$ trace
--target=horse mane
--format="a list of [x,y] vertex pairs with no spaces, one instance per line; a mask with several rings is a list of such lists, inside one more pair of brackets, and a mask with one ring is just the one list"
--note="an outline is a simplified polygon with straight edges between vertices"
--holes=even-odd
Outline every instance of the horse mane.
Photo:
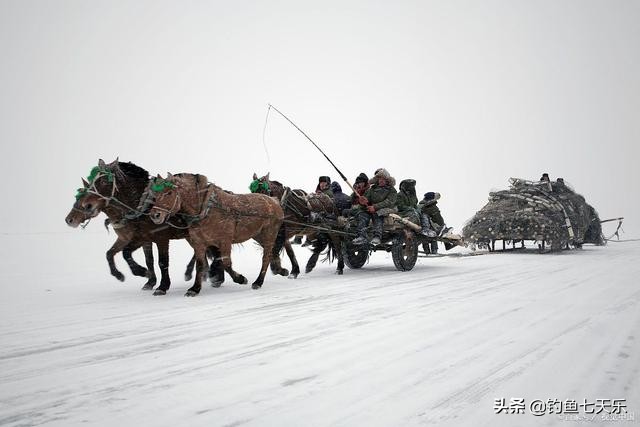
[[146,181],[149,180],[149,175],[148,171],[137,165],[131,162],[122,162],[118,161],[117,168],[121,170],[127,177],[134,179],[141,179]]
[[173,176],[178,178],[184,181],[185,180],[194,179],[197,175],[197,184],[203,188],[207,186],[209,183],[208,179],[206,175],[189,173],[179,173],[177,174],[173,174]]

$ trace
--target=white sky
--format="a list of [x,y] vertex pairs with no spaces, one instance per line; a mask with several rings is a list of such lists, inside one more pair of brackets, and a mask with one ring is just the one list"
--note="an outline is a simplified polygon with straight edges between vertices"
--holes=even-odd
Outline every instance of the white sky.
[[459,229],[486,201],[490,189],[505,188],[510,175],[536,179],[544,172],[567,179],[604,217],[626,215],[627,237],[640,237],[638,150],[640,131],[640,1],[311,1],[14,1],[0,0],[0,158],[4,179],[0,232],[67,231],[63,219],[72,205],[76,187],[99,158],[130,160],[154,173],[199,172],[230,191],[245,192],[255,170],[294,187],[313,189],[319,175],[339,176],[302,135],[275,114],[271,114],[266,141],[271,159],[268,163],[261,139],[267,103],[271,102],[297,122],[353,180],[361,170],[370,175],[377,167],[386,167],[398,180],[410,177],[418,180],[418,192],[439,191],[444,195],[440,205],[447,222]]

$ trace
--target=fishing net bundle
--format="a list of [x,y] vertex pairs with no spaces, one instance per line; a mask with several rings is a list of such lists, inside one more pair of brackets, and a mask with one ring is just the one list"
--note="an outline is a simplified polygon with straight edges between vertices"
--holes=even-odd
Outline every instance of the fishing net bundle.
[[465,242],[484,246],[495,240],[511,241],[530,240],[545,242],[553,249],[561,249],[568,245],[579,246],[585,243],[604,244],[600,220],[594,208],[587,204],[584,198],[563,182],[535,182],[511,178],[509,189],[490,193],[488,203],[469,220],[463,229]]

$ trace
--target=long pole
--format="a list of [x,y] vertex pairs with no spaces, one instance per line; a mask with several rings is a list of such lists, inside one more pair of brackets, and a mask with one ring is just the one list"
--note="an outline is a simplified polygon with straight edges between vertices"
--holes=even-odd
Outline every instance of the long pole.
[[269,108],[272,108],[284,118],[292,125],[310,141],[320,152],[334,168],[339,174],[343,180],[349,187],[353,192],[357,194],[354,188],[344,175],[333,162],[314,141],[300,128],[291,120],[284,114],[274,106],[272,104],[268,104]]

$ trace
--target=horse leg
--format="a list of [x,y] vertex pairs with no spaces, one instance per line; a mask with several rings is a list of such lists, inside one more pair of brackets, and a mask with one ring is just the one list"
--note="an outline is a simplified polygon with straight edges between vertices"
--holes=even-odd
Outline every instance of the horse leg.
[[206,246],[202,245],[194,246],[194,250],[196,259],[196,275],[194,283],[187,291],[184,296],[190,297],[197,296],[201,289],[201,285],[203,277],[206,267],[207,263],[206,256]]
[[[298,276],[300,272],[300,268],[298,264],[296,256],[291,243],[288,239],[285,239],[284,246],[287,255],[292,265],[291,272],[288,277],[294,279]],[[278,253],[278,261],[281,259]]]
[[158,250],[159,265],[161,274],[161,281],[159,286],[154,293],[154,295],[165,295],[169,288],[171,283],[169,273],[169,240],[164,240],[156,242]]
[[143,245],[143,249],[144,251],[148,274],[148,280],[141,289],[143,290],[152,290],[156,284],[157,280],[154,267],[154,260],[152,243],[148,242]]
[[116,254],[123,250],[124,246],[125,248],[130,241],[122,240],[118,238],[111,248],[106,252],[106,256],[110,270],[110,273],[120,281],[124,281],[124,276],[117,268],[115,264],[114,258]]
[[324,242],[317,242],[313,248],[313,252],[307,263],[305,269],[305,273],[310,273],[315,267],[317,263],[320,253],[326,248],[327,244]]
[[[258,278],[253,282],[252,287],[254,289],[258,289],[262,287],[267,269],[271,261],[273,271],[273,261],[275,260],[277,266],[279,266],[280,260],[280,253],[284,245],[286,247],[288,243],[284,226],[281,226],[281,221],[277,221],[269,227],[265,228],[259,237],[253,237],[263,248],[262,266]],[[297,266],[297,263],[293,265]]]
[[344,271],[344,259],[342,249],[342,237],[335,235],[330,235],[331,242],[333,246],[334,252],[338,260],[337,268],[335,274],[342,275]]
[[274,275],[280,275],[285,276],[289,275],[289,271],[285,269],[281,266],[281,261],[280,254],[283,246],[287,249],[287,253],[292,263],[292,274],[296,274],[291,278],[295,278],[299,273],[299,267],[290,243],[286,237],[286,231],[284,225],[279,227],[277,235],[273,242],[268,242],[271,237],[261,237],[257,239],[263,247],[265,242],[271,247],[271,259],[270,264],[271,270]]
[[272,256],[273,247],[266,243],[263,247],[262,263],[260,272],[258,277],[252,284],[252,289],[258,289],[262,287],[264,280],[265,275],[270,263],[270,259]]
[[221,260],[220,252],[217,247],[211,246],[207,249],[212,259],[212,261],[209,270],[209,277],[212,287],[220,287],[223,282],[225,278],[224,273],[224,268],[223,264]]
[[240,284],[247,284],[248,282],[245,276],[233,270],[232,263],[230,255],[231,251],[231,242],[227,243],[221,244],[219,249],[222,262],[224,269],[231,277],[234,282]]
[[147,277],[147,269],[146,269],[140,265],[134,260],[132,256],[132,252],[138,249],[140,246],[139,244],[131,243],[122,249],[123,257],[129,266],[133,275],[141,277]]
[[184,278],[187,282],[191,280],[194,267],[196,262],[196,258],[195,253],[187,265],[186,270],[184,274]]

